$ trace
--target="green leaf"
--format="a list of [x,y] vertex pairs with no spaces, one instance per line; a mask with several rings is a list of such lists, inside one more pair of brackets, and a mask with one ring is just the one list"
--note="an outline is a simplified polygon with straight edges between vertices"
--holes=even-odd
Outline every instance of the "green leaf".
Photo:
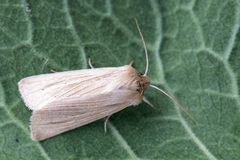
[[[236,159],[240,159],[240,99],[239,95],[240,77],[240,37],[239,30],[240,2],[236,0],[226,0],[204,1],[197,0],[121,1],[66,1],[28,1],[3,1],[0,4],[0,159],[120,159]],[[144,74],[146,63],[143,46],[133,16],[137,18],[149,52],[149,70],[148,74],[153,84],[161,88],[174,97],[200,124],[196,125],[178,106],[162,93],[151,88],[146,90],[145,95],[151,103],[162,109],[159,113],[143,103],[135,107],[131,106],[111,116],[108,125],[108,134],[104,133],[103,125],[104,119],[89,124],[53,137],[40,142],[32,141],[30,137],[29,120],[31,113],[22,101],[17,84],[20,79],[34,75],[49,73],[53,70],[58,71],[64,71],[88,68],[87,59],[91,58],[94,67],[123,66],[134,60],[133,67]]]

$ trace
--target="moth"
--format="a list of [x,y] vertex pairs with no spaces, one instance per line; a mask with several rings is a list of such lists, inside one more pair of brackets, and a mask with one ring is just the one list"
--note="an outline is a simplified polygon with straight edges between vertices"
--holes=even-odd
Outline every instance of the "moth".
[[64,132],[87,124],[102,118],[107,117],[107,118],[104,124],[105,133],[107,129],[107,121],[111,115],[129,106],[134,106],[139,104],[142,100],[154,108],[156,108],[144,97],[144,92],[147,87],[152,87],[164,93],[174,101],[193,119],[182,107],[178,102],[162,90],[150,84],[150,80],[147,75],[148,69],[148,56],[146,46],[136,19],[134,18],[144,46],[146,57],[146,69],[145,74],[141,74],[132,67],[132,62],[128,65],[120,67],[98,68],[94,68],[91,64],[90,58],[89,60],[89,64],[92,69],[87,69],[63,72],[58,72],[33,76],[25,78],[19,81],[19,90],[26,105],[29,109],[33,110],[32,115],[30,119],[31,123],[30,127],[31,131],[31,138],[37,142]]

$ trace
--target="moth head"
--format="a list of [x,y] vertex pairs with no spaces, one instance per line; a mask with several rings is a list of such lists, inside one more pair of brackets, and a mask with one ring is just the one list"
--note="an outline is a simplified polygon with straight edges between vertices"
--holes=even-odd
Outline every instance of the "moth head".
[[148,86],[149,88],[149,86],[151,82],[149,77],[140,73],[141,80],[140,83],[142,84],[140,84],[143,91],[144,92],[145,91]]

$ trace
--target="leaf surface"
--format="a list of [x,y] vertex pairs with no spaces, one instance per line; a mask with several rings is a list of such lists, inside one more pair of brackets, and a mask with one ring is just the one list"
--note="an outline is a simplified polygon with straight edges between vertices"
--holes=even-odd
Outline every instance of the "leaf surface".
[[[196,1],[192,0],[146,1],[66,1],[28,1],[20,1],[0,1],[0,127],[0,159],[141,159],[240,159],[240,135],[240,99],[239,95],[240,75],[240,39],[239,30],[240,2],[236,0]],[[128,64],[134,59],[133,67],[143,74],[145,70],[146,62],[142,43],[133,16],[136,17],[145,40],[149,54],[149,70],[148,74],[153,84],[161,88],[171,95],[199,122],[198,126],[175,104],[167,97],[161,93],[151,88],[146,90],[145,95],[152,104],[161,108],[161,112],[155,111],[143,102],[139,106],[129,107],[111,116],[108,125],[108,134],[104,133],[103,125],[104,119],[92,123],[39,142],[32,141],[30,137],[29,122],[31,112],[24,104],[18,91],[17,81],[28,76],[49,73],[53,70],[58,71],[64,71],[88,68],[87,61],[90,57],[94,68],[103,67],[120,66]]]

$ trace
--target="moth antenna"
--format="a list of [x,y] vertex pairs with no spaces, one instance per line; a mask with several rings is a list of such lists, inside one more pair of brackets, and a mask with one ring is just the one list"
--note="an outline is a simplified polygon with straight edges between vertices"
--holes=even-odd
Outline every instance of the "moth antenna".
[[148,55],[147,50],[144,39],[142,35],[141,31],[136,18],[134,17],[138,30],[142,40],[144,46],[146,57],[146,68],[144,76],[145,75],[146,77],[148,70],[148,62],[149,64],[148,59]]
[[164,91],[161,89],[153,85],[150,85],[148,86],[156,89],[160,91],[170,98],[171,99],[180,106],[183,111],[193,120],[194,120],[197,125],[198,125],[198,123],[185,109],[176,101],[178,100],[176,100]]

